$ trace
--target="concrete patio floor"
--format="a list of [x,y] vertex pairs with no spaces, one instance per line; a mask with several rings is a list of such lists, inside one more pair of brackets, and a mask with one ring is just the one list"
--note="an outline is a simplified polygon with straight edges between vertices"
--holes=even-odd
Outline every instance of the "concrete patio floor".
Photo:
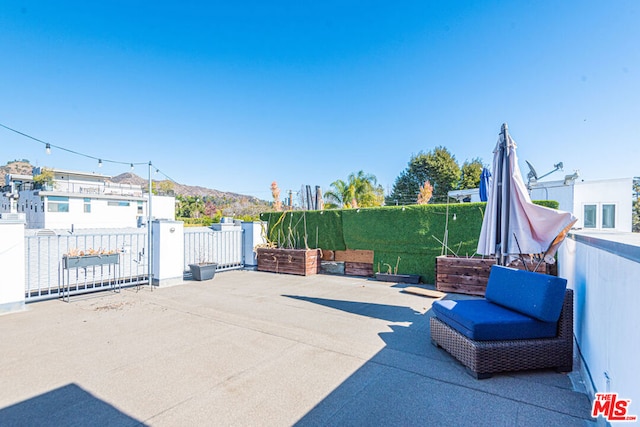
[[184,281],[181,285],[156,289],[123,289],[120,294],[105,292],[72,298],[70,303],[54,300],[30,304],[26,311],[0,316],[0,425],[83,425],[150,425],[159,426],[226,425],[247,426],[329,425],[390,426],[582,426],[592,424],[589,398],[581,390],[579,373],[560,374],[550,370],[498,375],[486,380],[474,380],[451,356],[429,343],[429,318],[432,299],[402,292],[402,286],[365,279],[323,275],[304,277],[248,271],[219,272],[211,282]]

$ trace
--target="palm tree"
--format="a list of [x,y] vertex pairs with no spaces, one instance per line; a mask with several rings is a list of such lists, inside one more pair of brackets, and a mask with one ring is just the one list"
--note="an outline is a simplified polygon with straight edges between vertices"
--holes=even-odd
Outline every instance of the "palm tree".
[[377,185],[377,179],[374,175],[365,173],[361,169],[359,172],[349,174],[347,182],[340,179],[335,181],[331,184],[332,190],[326,191],[324,197],[326,202],[325,206],[330,209],[333,208],[349,208],[381,206],[384,198],[382,186]]
[[332,190],[326,191],[324,195],[325,203],[325,207],[329,209],[337,209],[350,206],[345,206],[350,202],[347,202],[351,199],[349,193],[349,184],[342,180],[338,179],[331,184]]

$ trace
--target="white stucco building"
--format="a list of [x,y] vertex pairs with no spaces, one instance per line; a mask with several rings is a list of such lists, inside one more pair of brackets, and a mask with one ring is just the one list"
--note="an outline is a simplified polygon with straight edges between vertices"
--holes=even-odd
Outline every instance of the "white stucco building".
[[[6,174],[0,207],[0,212],[25,214],[27,228],[65,229],[137,227],[146,224],[148,195],[140,185],[120,184],[111,182],[108,176],[92,173],[53,169],[53,179],[48,183],[36,183],[34,177],[41,174],[41,168],[34,168],[33,175]],[[175,220],[175,197],[152,196],[152,216],[156,219]]]
[[560,210],[571,212],[579,219],[574,228],[581,228],[587,230],[596,230],[630,232],[632,231],[633,178],[626,178],[586,181],[578,181],[570,179],[555,181],[530,183],[530,193],[532,200],[558,200]]

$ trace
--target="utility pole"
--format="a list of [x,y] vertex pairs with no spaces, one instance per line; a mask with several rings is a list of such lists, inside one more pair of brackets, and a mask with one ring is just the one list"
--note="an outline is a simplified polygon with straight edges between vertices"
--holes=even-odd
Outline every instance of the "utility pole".
[[148,278],[150,287],[153,292],[153,264],[152,266],[153,259],[152,246],[153,242],[152,235],[152,177],[151,173],[152,167],[152,163],[153,162],[149,161],[148,166],[148,176],[149,180],[148,185],[148,218],[147,223],[148,245],[147,255],[148,259]]

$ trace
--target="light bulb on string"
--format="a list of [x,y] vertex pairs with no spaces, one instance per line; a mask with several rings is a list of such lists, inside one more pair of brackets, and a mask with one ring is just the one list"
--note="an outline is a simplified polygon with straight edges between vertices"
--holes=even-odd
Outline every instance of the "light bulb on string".
[[46,143],[46,149],[45,147],[46,153],[47,154],[51,154],[51,145],[48,143]]
[[134,166],[132,162],[130,165],[131,172],[132,171],[134,170]]
[[102,161],[100,158],[98,161],[98,167],[101,168],[102,166]]

